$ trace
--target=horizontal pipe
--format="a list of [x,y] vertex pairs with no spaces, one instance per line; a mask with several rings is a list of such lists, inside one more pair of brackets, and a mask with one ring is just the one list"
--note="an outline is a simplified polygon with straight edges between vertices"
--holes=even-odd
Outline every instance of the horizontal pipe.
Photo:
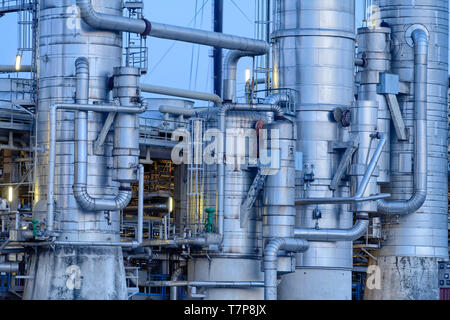
[[353,227],[349,229],[318,229],[294,228],[294,236],[297,238],[313,241],[335,242],[336,241],[354,241],[358,239],[366,233],[369,225],[368,214],[359,214]]
[[198,113],[193,109],[187,109],[179,107],[167,106],[161,106],[160,105],[159,110],[161,113],[165,113],[182,116],[191,117],[195,116]]
[[220,236],[217,234],[209,234],[204,236],[193,238],[185,238],[175,239],[163,240],[155,239],[143,241],[142,247],[178,247],[185,245],[198,246],[219,245],[221,242]]
[[9,273],[17,273],[19,270],[19,264],[16,262],[2,262],[4,263],[0,263],[0,272]]
[[16,67],[13,65],[0,65],[0,73],[17,73],[15,72],[23,73],[27,73],[32,71],[32,69],[31,65],[22,65],[19,70],[16,70]]
[[196,287],[219,288],[241,288],[260,287],[264,287],[264,281],[149,281],[144,284],[147,287]]
[[150,36],[164,39],[181,41],[232,50],[248,51],[258,55],[263,55],[269,52],[270,47],[268,43],[264,41],[220,33],[203,30],[182,27],[152,22],[152,27],[150,32]]
[[192,91],[188,90],[172,88],[141,83],[140,87],[142,92],[171,96],[184,98],[204,101],[208,101],[212,102],[217,106],[222,105],[222,99],[217,95],[208,93]]
[[428,173],[427,166],[428,157],[427,126],[427,105],[428,59],[428,52],[429,46],[427,33],[420,29],[416,29],[412,34],[414,45],[415,59],[414,76],[415,80],[414,89],[415,128],[414,147],[414,191],[409,200],[401,201],[393,201],[380,199],[377,203],[379,212],[383,214],[388,214],[403,215],[412,213],[420,209],[426,200],[427,196],[427,177]]
[[266,246],[264,254],[264,274],[265,300],[277,300],[277,280],[278,258],[278,254],[281,250],[300,253],[309,250],[309,243],[303,239],[281,238],[274,239]]
[[91,0],[77,0],[77,4],[79,8],[82,19],[90,26],[97,29],[124,32],[129,32],[159,38],[186,42],[233,50],[237,50],[250,51],[256,54],[266,54],[269,50],[269,44],[264,41],[252,39],[208,31],[157,23],[151,23],[145,19],[134,19],[121,16],[99,13],[94,10],[92,5]]

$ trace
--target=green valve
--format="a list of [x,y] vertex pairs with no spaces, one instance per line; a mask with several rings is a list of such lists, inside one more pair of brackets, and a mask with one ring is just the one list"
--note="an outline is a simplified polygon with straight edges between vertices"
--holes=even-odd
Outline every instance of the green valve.
[[33,228],[33,237],[36,237],[37,235],[37,225],[39,222],[39,220],[35,219],[32,220]]
[[206,221],[205,226],[206,233],[214,233],[214,217],[215,209],[213,208],[209,208],[205,209],[206,214],[207,212],[207,217]]

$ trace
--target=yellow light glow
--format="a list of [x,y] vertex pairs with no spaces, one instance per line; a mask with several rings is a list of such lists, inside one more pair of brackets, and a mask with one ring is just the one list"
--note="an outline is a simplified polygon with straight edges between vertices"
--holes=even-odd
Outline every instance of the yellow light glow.
[[169,197],[168,205],[168,209],[171,214],[173,211],[173,198],[171,197]]
[[11,186],[9,187],[8,188],[8,201],[11,203],[13,200],[13,187]]
[[251,70],[249,69],[245,69],[245,82],[248,83],[250,82],[251,78]]
[[21,67],[21,61],[22,57],[21,54],[17,54],[16,56],[15,65],[15,69],[16,71],[20,71]]

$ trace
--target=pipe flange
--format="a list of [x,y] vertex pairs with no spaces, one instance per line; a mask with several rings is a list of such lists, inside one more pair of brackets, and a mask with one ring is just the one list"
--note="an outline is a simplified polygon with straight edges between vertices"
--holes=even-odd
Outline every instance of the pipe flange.
[[414,41],[412,37],[413,32],[416,30],[423,30],[426,34],[428,38],[430,35],[428,30],[424,25],[420,24],[413,24],[406,30],[405,35],[405,39],[407,43],[410,47],[414,47]]

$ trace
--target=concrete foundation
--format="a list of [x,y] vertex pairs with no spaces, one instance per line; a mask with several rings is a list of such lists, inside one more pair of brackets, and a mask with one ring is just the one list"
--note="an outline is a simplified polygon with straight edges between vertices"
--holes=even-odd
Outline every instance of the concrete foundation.
[[127,294],[122,249],[117,247],[81,247],[60,246],[53,248],[44,248],[38,249],[38,254],[34,255],[31,261],[29,276],[33,279],[28,279],[25,285],[24,300],[127,300]]

